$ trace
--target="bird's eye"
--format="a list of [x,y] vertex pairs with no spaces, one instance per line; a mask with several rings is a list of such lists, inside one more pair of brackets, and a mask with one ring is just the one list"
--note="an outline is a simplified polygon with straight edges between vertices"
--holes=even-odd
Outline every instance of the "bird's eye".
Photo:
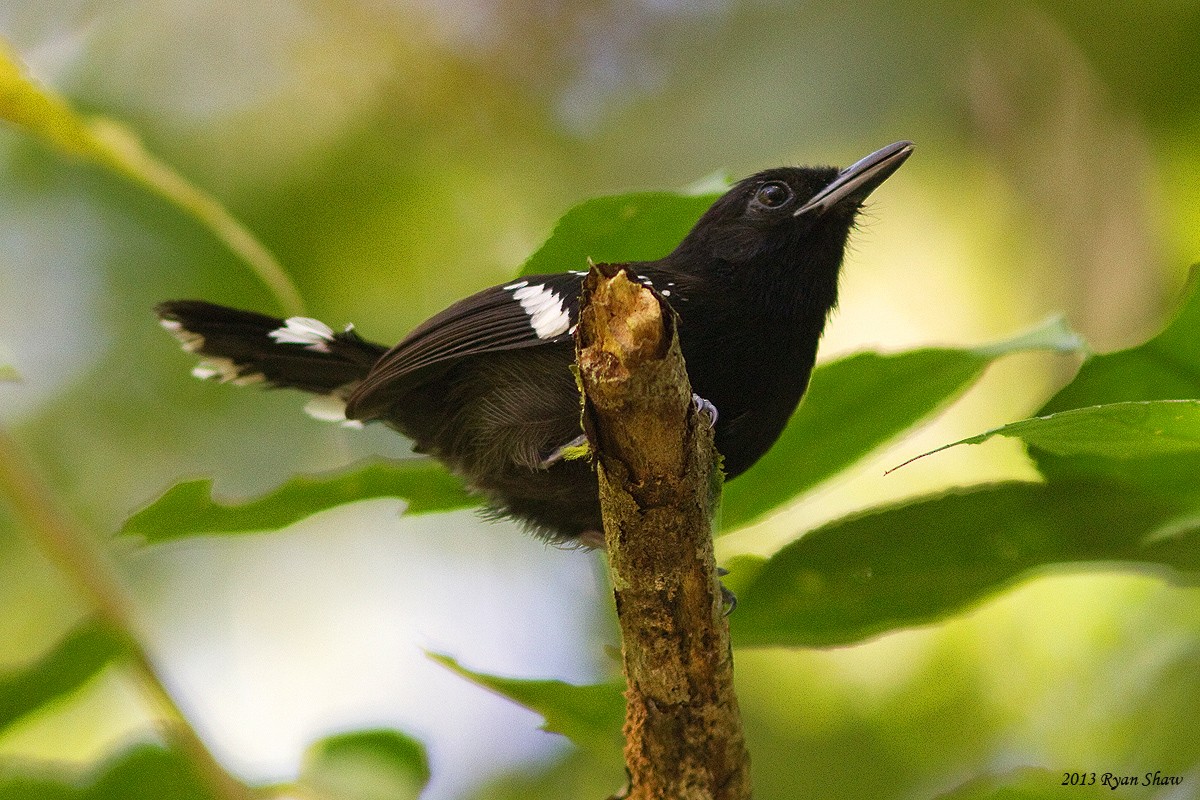
[[793,193],[790,187],[785,183],[778,181],[771,181],[760,186],[755,194],[754,199],[757,204],[766,208],[776,208],[782,206],[792,199]]

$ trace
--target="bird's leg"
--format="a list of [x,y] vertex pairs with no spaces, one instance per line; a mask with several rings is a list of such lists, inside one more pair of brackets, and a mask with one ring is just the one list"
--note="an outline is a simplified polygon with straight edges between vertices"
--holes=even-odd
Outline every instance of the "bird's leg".
[[[578,457],[584,453],[579,449],[587,447],[587,439],[586,434],[581,434],[552,451],[549,455],[540,462],[539,466],[545,469],[566,458]],[[693,392],[692,399],[693,405],[697,411],[708,417],[710,429],[715,426],[719,417],[719,413],[715,405]]]
[[578,457],[582,455],[586,455],[587,439],[586,434],[580,434],[580,435],[554,450],[545,458],[540,462],[539,466],[543,469],[547,469],[565,458]]

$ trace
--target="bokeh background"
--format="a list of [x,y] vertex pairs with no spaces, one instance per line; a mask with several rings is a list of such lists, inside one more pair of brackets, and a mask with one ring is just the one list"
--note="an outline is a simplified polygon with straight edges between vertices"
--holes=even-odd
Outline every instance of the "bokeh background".
[[[875,197],[854,240],[823,359],[858,349],[988,342],[1062,311],[1098,351],[1137,344],[1161,325],[1200,251],[1200,4],[1152,0],[1140,4],[886,2],[418,0],[241,2],[8,0],[0,8],[0,31],[39,80],[84,110],[123,119],[162,158],[219,198],[287,265],[314,315],[389,342],[463,294],[508,279],[573,203],[595,195],[638,189],[679,189],[780,164],[847,163],[897,138],[917,141],[917,154]],[[621,785],[620,766],[584,763],[534,715],[467,684],[424,658],[424,650],[449,653],[479,671],[589,682],[612,674],[613,625],[598,557],[557,550],[468,513],[400,519],[394,500],[340,508],[278,532],[147,547],[110,538],[127,514],[182,477],[211,476],[227,498],[262,492],[298,471],[328,470],[373,453],[404,455],[408,445],[385,431],[345,432],[305,418],[299,397],[203,385],[149,312],[157,300],[192,296],[272,312],[271,296],[203,227],[142,188],[0,128],[0,358],[20,370],[21,384],[0,384],[0,413],[77,516],[103,541],[135,598],[149,646],[205,739],[238,775],[267,782],[292,776],[306,744],[326,733],[375,725],[398,727],[426,743],[435,773],[427,798],[596,797]],[[1196,797],[1200,592],[1142,574],[1045,574],[944,623],[834,650],[739,651],[738,672],[759,797],[926,798],[978,774],[1034,764],[1051,770],[1183,773]],[[720,553],[769,553],[801,530],[848,511],[947,486],[1035,474],[1014,441],[952,450],[885,477],[882,470],[929,448],[1030,414],[1073,372],[1076,360],[1047,354],[1008,357],[941,419],[772,519],[719,541]],[[152,716],[120,672],[111,669],[73,699],[0,737],[0,757],[91,763],[153,734]],[[29,662],[80,619],[86,611],[0,508],[0,671]]]

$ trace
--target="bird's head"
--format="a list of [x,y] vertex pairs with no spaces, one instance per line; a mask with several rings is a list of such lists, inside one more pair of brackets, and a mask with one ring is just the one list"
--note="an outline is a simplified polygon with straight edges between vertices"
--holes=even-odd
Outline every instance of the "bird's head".
[[909,158],[914,147],[911,142],[901,141],[880,149],[842,170],[832,167],[784,167],[766,170],[740,181],[714,203],[671,256],[676,263],[718,265],[734,282],[792,280],[833,282],[836,292],[836,279],[849,232],[865,199]]

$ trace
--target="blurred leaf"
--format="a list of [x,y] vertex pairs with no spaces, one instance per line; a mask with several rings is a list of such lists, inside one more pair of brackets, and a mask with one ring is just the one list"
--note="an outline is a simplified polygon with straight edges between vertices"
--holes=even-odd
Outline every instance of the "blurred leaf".
[[740,646],[828,646],[854,642],[892,630],[938,620],[1001,590],[1035,570],[1057,565],[1092,563],[1142,565],[1157,572],[1191,577],[1200,574],[1200,519],[1179,519],[1179,506],[1149,495],[1100,482],[1066,482],[1058,484],[1006,483],[957,491],[836,521],[795,540],[763,563],[746,587],[740,587],[738,609],[732,619],[734,642]]
[[421,744],[398,732],[390,730],[370,730],[332,736],[314,744],[307,753],[299,782],[304,787],[303,796],[323,800],[402,800],[419,796],[430,777],[425,751]]
[[27,714],[58,698],[68,695],[78,689],[110,663],[122,655],[125,649],[122,639],[97,621],[90,621],[79,626],[36,662],[23,669],[0,676],[0,733]]
[[19,375],[15,368],[4,364],[0,364],[0,381],[12,382],[16,382],[20,380]]
[[[1185,293],[1185,299],[1174,318],[1161,333],[1139,346],[1119,352],[1091,357],[1082,366],[1077,376],[1037,413],[1041,416],[1099,405],[1141,401],[1192,400],[1200,396],[1200,271],[1194,268]],[[1200,507],[1200,452],[1167,452],[1135,461],[1119,460],[1092,453],[1062,455],[1034,441],[1031,450],[1039,468],[1050,480],[1085,478],[1098,478],[1186,501],[1193,507]]]
[[670,253],[720,194],[689,195],[660,192],[645,192],[589,199],[572,208],[560,219],[548,240],[524,263],[520,275],[556,273],[571,270],[586,270],[590,259],[597,262],[617,263],[657,259]]
[[13,54],[7,43],[0,39],[0,118],[12,123],[45,140],[53,146],[69,154],[103,161],[105,155],[91,133],[85,120],[74,112],[63,99],[33,82]]
[[1091,455],[1120,459],[1134,459],[1164,454],[1200,452],[1200,400],[1168,400],[1127,402],[1087,407],[1014,422],[981,434],[959,440],[923,454],[904,464],[961,444],[979,444],[997,435],[1020,438],[1028,444],[1057,455]]
[[129,518],[120,534],[141,536],[150,542],[160,542],[192,535],[277,530],[321,511],[351,502],[380,498],[402,498],[407,502],[406,513],[422,513],[454,510],[478,505],[479,501],[466,493],[460,481],[438,463],[425,458],[401,461],[373,461],[357,464],[341,471],[313,476],[297,476],[265,495],[240,503],[222,503],[212,499],[212,479],[193,480],[176,484],[158,499]]
[[475,672],[464,668],[453,658],[442,654],[428,653],[430,658],[470,681],[544,716],[543,730],[564,735],[581,748],[621,751],[621,733],[625,712],[624,681],[587,685],[576,685],[557,680],[507,678]]
[[31,79],[4,41],[0,38],[0,120],[5,120],[44,140],[64,153],[93,161],[141,185],[177,206],[205,226],[245,262],[272,292],[284,310],[291,315],[303,313],[303,301],[287,273],[266,248],[212,196],[189,183],[171,168],[148,152],[134,133],[115,121],[101,117],[88,117],[78,114],[59,96]]
[[[937,800],[1060,800],[1064,797],[1079,798],[1083,800],[1111,797],[1113,787],[1104,786],[1101,782],[1105,773],[1072,773],[1081,776],[1085,782],[1091,777],[1094,782],[1090,785],[1069,785],[1071,772],[1064,770],[1047,770],[1039,768],[1022,768],[1009,773],[978,778],[944,795],[938,795]],[[1062,785],[1064,780],[1068,781],[1067,786]]]
[[730,530],[753,521],[846,468],[906,430],[935,413],[971,386],[997,357],[1034,348],[1066,352],[1082,349],[1082,340],[1057,317],[1031,331],[1002,342],[972,349],[922,349],[889,355],[867,352],[853,355],[815,368],[807,394],[778,441],[752,468],[724,488],[720,510],[722,530]]
[[179,753],[154,745],[140,745],[122,754],[105,766],[93,780],[83,783],[65,776],[51,776],[52,769],[27,765],[20,767],[8,765],[0,769],[0,800],[165,800],[219,800],[206,787],[187,760]]

